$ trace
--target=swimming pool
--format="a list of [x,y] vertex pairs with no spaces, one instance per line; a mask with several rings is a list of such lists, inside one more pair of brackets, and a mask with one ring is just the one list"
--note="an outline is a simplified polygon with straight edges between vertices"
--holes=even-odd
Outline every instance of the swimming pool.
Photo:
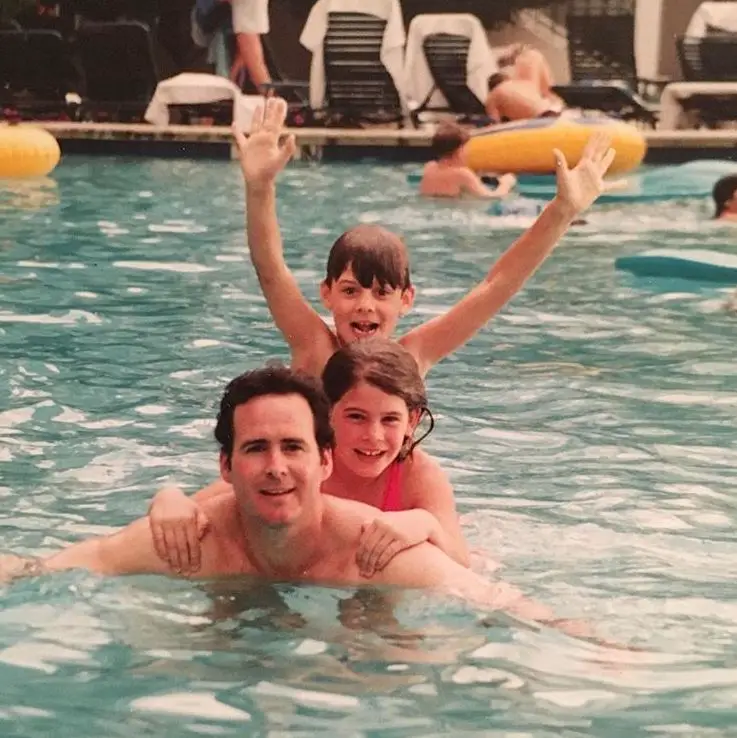
[[[734,319],[719,310],[726,293],[672,282],[644,282],[613,270],[614,256],[657,245],[734,249],[734,232],[707,222],[705,202],[671,203],[598,209],[571,234],[525,290],[480,336],[430,373],[430,397],[439,422],[427,445],[452,474],[468,537],[500,561],[499,575],[566,616],[585,617],[604,637],[638,644],[649,652],[613,654],[547,630],[536,632],[498,616],[484,622],[469,608],[425,595],[408,599],[392,624],[371,603],[350,601],[348,592],[305,586],[222,592],[162,578],[98,579],[78,571],[0,588],[0,730],[4,736],[257,735],[425,736],[438,735],[731,735],[735,721],[734,637],[737,630],[737,553],[733,491],[737,477]],[[169,480],[194,488],[217,474],[212,431],[215,403],[226,379],[269,358],[287,358],[244,252],[241,181],[235,163],[67,158],[43,186],[16,185],[0,195],[0,490],[3,502],[1,549],[27,553],[48,551],[143,515],[153,491]],[[328,247],[341,231],[358,221],[380,222],[403,233],[410,244],[419,296],[407,327],[447,307],[477,280],[528,220],[489,218],[478,204],[421,203],[405,185],[407,169],[364,164],[290,167],[280,184],[280,212],[289,261],[308,295],[315,299]],[[338,622],[338,607],[354,613],[352,628]]]

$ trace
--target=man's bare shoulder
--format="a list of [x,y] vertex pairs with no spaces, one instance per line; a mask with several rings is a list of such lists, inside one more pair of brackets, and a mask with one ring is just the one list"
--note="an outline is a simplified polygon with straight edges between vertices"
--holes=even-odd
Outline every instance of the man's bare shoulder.
[[219,494],[203,501],[201,505],[203,511],[207,516],[210,521],[218,523],[222,520],[227,520],[227,516],[232,516],[235,511],[236,505],[235,494],[231,487],[227,493]]
[[197,577],[208,577],[250,573],[253,567],[247,556],[243,538],[245,534],[240,522],[240,516],[235,494],[232,490],[227,494],[222,494],[203,503],[203,510],[209,521],[208,529],[201,541],[202,563]]
[[340,498],[327,494],[323,494],[323,500],[326,511],[330,514],[331,522],[339,524],[347,529],[354,528],[360,529],[361,525],[374,520],[380,511],[376,508],[372,506],[358,501]]

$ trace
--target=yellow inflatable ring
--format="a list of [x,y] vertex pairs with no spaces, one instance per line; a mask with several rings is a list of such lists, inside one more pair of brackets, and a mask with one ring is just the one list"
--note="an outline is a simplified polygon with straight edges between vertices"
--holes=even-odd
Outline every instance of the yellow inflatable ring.
[[0,124],[0,178],[10,178],[44,176],[51,172],[59,162],[61,153],[58,143],[54,136],[38,126],[19,124]]
[[541,118],[493,125],[474,132],[465,149],[468,166],[477,171],[537,174],[549,174],[555,171],[553,148],[561,149],[570,167],[577,165],[586,143],[594,131],[604,130],[611,135],[616,157],[608,173],[613,174],[634,170],[642,163],[647,149],[645,138],[637,128],[621,121],[604,117],[565,117]]

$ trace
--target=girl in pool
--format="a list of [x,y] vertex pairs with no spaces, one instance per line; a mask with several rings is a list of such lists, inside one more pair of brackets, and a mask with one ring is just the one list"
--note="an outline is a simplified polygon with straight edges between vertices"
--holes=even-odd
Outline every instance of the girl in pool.
[[[428,540],[464,566],[469,566],[469,553],[461,531],[450,482],[437,461],[416,447],[432,430],[433,419],[428,406],[424,384],[414,358],[396,342],[378,338],[352,343],[339,349],[327,362],[322,376],[324,389],[332,405],[331,417],[334,430],[333,472],[322,488],[325,493],[362,502],[377,508],[377,518],[364,530],[357,558],[362,574],[368,577],[380,570],[400,551]],[[207,521],[197,504],[206,498],[230,492],[229,484],[220,479],[189,498],[176,488],[161,490],[154,498],[149,513],[154,541],[158,555],[179,572],[196,571],[199,565],[199,539],[207,527]],[[426,418],[429,422],[429,428],[416,441],[414,436],[420,422]]]

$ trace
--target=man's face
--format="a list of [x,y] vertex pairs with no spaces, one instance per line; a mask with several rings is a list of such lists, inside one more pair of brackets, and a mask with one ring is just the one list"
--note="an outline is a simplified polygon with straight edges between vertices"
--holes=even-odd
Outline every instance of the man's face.
[[332,472],[332,460],[329,452],[321,453],[316,443],[312,410],[306,400],[299,394],[283,395],[263,395],[237,407],[234,416],[234,442],[230,466],[221,454],[221,472],[224,479],[233,485],[238,502],[244,514],[270,527],[288,526],[316,507],[322,483]]

